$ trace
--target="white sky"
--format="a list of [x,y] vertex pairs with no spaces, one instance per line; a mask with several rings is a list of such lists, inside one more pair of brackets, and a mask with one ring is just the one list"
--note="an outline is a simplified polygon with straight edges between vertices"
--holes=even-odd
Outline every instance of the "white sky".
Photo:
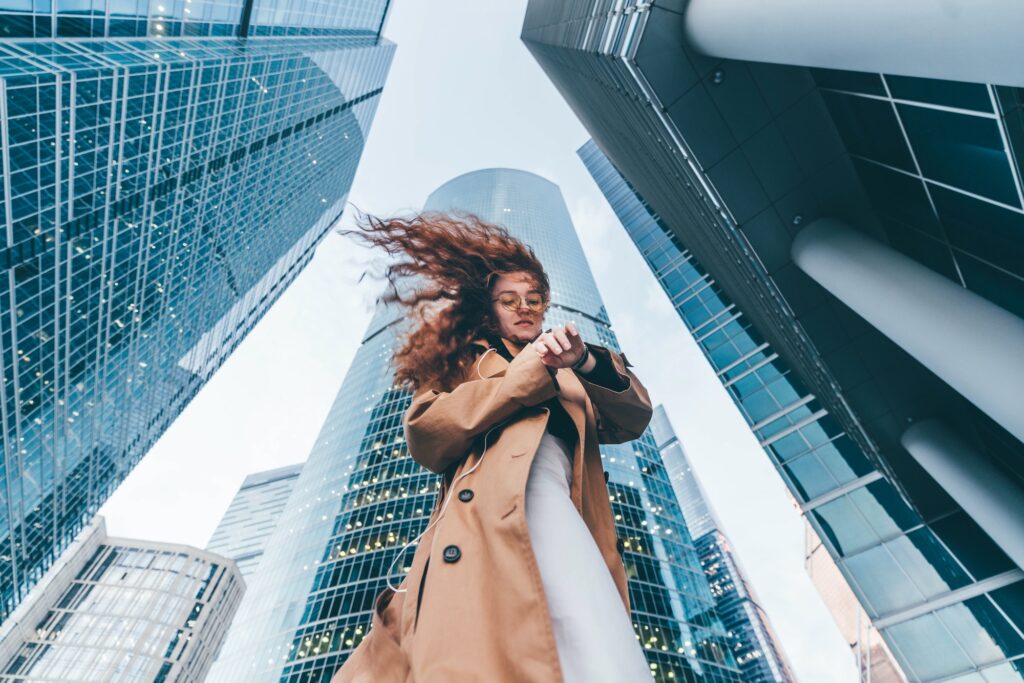
[[[854,660],[803,568],[803,525],[788,492],[574,152],[589,136],[518,39],[526,1],[399,0],[395,2],[384,34],[399,45],[350,198],[360,209],[382,215],[420,208],[430,192],[457,174],[488,167],[513,167],[537,173],[560,184],[621,344],[656,402],[663,403],[800,681],[856,681]],[[357,284],[366,254],[333,233],[319,248],[312,262],[186,409],[102,509],[110,534],[204,546],[246,474],[305,460],[369,320],[377,285],[369,281]]]

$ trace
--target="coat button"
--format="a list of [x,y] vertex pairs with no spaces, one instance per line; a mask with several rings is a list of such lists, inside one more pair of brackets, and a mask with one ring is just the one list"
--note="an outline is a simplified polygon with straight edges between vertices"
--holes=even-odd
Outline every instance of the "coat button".
[[624,546],[624,542],[622,538],[617,538],[616,543],[616,547],[619,554],[623,553],[625,548]]
[[458,561],[461,556],[461,551],[457,545],[449,545],[443,549],[443,558],[446,562],[453,563]]
[[468,502],[472,500],[474,496],[474,492],[470,489],[464,489],[459,492],[458,497],[460,501],[464,502]]
[[604,479],[606,483],[609,481],[609,473],[608,471],[604,471]]

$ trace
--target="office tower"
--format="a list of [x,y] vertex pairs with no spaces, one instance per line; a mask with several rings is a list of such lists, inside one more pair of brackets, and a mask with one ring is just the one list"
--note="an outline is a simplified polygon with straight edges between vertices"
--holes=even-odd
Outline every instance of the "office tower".
[[686,524],[716,604],[716,609],[727,631],[731,647],[745,683],[794,683],[795,679],[767,616],[734,555],[729,542],[712,510],[702,487],[663,407],[659,404],[655,409],[650,428],[677,498]]
[[904,683],[906,680],[885,643],[863,609],[836,565],[834,560],[817,535],[805,519],[805,564],[807,572],[837,624],[841,633],[849,645],[863,683]]
[[207,550],[233,559],[242,575],[248,580],[256,569],[263,554],[266,542],[272,533],[289,498],[302,467],[302,463],[248,475],[230,504],[207,545]]
[[[404,442],[402,419],[412,397],[394,386],[390,357],[405,318],[404,311],[379,305],[343,383],[250,586],[250,600],[244,601],[211,681],[326,681],[368,631],[372,601],[385,587],[389,568],[404,545],[423,531],[437,494],[438,477],[412,461]],[[636,629],[653,669],[653,680],[740,681],[725,634],[652,436],[648,432],[634,443],[602,448],[627,573]],[[508,228],[512,234],[531,245],[545,266],[552,286],[552,305],[545,323],[549,326],[575,320],[585,339],[618,349],[616,340],[558,186],[534,174],[512,169],[485,169],[454,178],[433,192],[423,208],[430,211],[469,211]],[[413,559],[411,547],[396,564],[390,578],[397,585]]]
[[[625,226],[841,572],[909,680],[932,681],[979,672],[975,680],[1018,680],[1024,588],[1018,555],[1023,547],[1017,491],[1020,442],[934,373],[825,290],[790,260],[785,229],[758,249],[730,221],[729,202],[717,197],[719,208],[686,225],[678,212],[687,210],[682,188],[674,200],[659,194],[663,210],[608,157],[603,163],[595,145],[582,153]],[[801,206],[830,211],[836,202],[865,198],[857,175],[850,173],[847,186],[824,170],[800,187],[825,183],[838,194],[814,202],[799,189],[786,196]],[[805,140],[805,151],[833,143],[844,149],[834,126],[814,129],[805,121],[799,132],[820,131],[823,140]],[[759,220],[774,221],[782,203],[747,221],[754,242],[774,231],[760,231]],[[722,236],[712,225],[733,226],[731,246],[705,251],[709,237]],[[678,185],[687,191],[711,192],[715,183],[702,174]],[[956,318],[952,307],[923,321],[906,314],[920,332],[939,319]],[[966,341],[941,334],[948,352],[971,353]],[[977,317],[981,337],[996,337],[1011,328],[984,324]],[[994,305],[961,286],[961,294],[991,313]],[[813,85],[804,97],[813,102],[829,96]],[[851,156],[841,152],[830,168],[852,165]],[[917,282],[906,281],[902,292],[928,292]],[[848,248],[846,265],[856,262],[861,252]],[[908,199],[895,193],[889,199],[906,208]],[[899,298],[895,292],[880,297],[879,304]],[[957,427],[937,427],[936,416]],[[875,215],[864,199],[863,216]],[[748,281],[738,277],[739,269],[750,271]],[[906,266],[905,257],[892,252],[890,256]],[[986,357],[994,362],[1001,357],[993,349]],[[888,273],[876,263],[879,281]],[[1010,362],[1003,383],[1014,373]],[[975,258],[954,249],[963,260]],[[793,74],[789,66],[775,75]],[[764,65],[746,65],[751,73]],[[813,105],[823,117],[829,110]]]
[[655,406],[650,426],[651,431],[667,471],[690,535],[695,540],[716,529],[720,525],[713,514],[705,493],[663,406],[659,404]]
[[234,563],[228,558],[187,546],[107,537],[103,517],[96,516],[0,629],[0,681],[117,681],[201,683],[222,642],[245,589],[244,582]]
[[3,185],[0,208],[5,227],[0,243],[0,401],[4,466],[0,471],[0,620],[8,614],[311,258],[316,246],[341,214],[395,47],[380,36],[387,0],[306,1],[216,0],[111,3],[6,2],[0,14],[0,116]]

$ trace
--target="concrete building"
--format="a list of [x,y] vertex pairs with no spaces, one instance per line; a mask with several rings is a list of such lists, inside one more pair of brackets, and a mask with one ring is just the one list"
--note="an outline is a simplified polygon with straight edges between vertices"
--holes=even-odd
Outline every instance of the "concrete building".
[[246,588],[236,565],[229,559],[187,546],[107,537],[103,517],[96,517],[0,629],[0,681],[20,682],[45,681],[80,682],[201,683],[226,636],[227,630]]

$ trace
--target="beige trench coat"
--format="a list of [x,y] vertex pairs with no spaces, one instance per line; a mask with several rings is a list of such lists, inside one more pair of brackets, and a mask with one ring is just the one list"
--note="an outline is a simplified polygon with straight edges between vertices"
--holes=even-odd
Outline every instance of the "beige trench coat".
[[[532,461],[546,427],[550,409],[537,405],[557,396],[578,429],[570,497],[593,536],[629,613],[626,573],[616,547],[616,534],[598,444],[625,442],[639,437],[653,414],[647,392],[631,372],[625,356],[591,344],[590,351],[610,362],[627,388],[619,392],[592,383],[568,369],[551,372],[528,347],[509,362],[494,352],[485,353],[469,368],[469,377],[448,393],[425,388],[416,394],[404,420],[408,448],[414,460],[438,474],[454,467],[454,476],[445,476],[430,521],[436,520],[451,482],[481,460],[484,436],[490,432],[481,466],[458,483],[441,521],[422,536],[399,594],[386,589],[376,597],[371,629],[334,677],[331,683],[559,683],[563,680],[543,586],[531,544],[524,508],[525,489]],[[458,494],[467,488],[474,492],[467,502]]]

